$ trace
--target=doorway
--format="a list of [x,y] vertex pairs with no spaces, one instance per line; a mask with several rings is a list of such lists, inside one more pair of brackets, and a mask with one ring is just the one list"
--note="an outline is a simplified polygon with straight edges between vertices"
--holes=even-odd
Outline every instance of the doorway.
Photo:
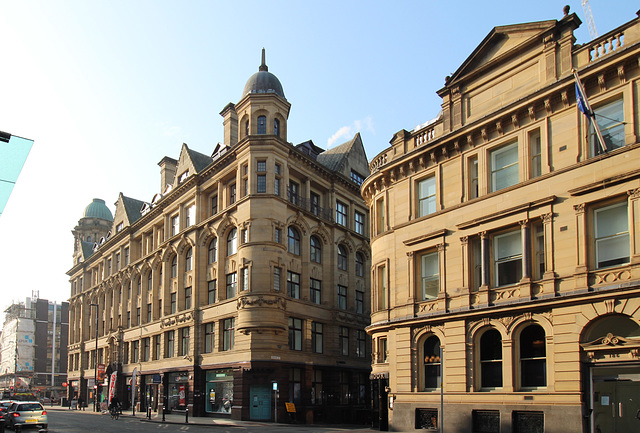
[[640,366],[613,366],[609,367],[592,367],[592,405],[593,411],[591,432],[596,433],[624,433],[638,431],[640,427],[640,421],[637,417],[640,413]]
[[270,386],[250,386],[250,420],[271,420],[271,400],[272,392]]

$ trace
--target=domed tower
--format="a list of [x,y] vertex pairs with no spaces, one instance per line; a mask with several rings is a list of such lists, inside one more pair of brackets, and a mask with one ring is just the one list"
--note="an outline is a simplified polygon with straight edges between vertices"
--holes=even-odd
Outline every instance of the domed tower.
[[286,99],[282,85],[277,77],[268,71],[265,55],[265,49],[262,48],[262,62],[257,73],[253,74],[246,82],[241,99],[236,105],[230,103],[220,113],[223,117],[225,144],[231,146],[248,137],[258,135],[275,136],[285,141],[287,140],[287,122],[291,105]]
[[74,265],[91,255],[93,245],[103,237],[107,236],[111,230],[113,222],[113,215],[102,199],[94,198],[92,202],[85,208],[83,215],[78,222],[78,224],[72,231],[74,238]]

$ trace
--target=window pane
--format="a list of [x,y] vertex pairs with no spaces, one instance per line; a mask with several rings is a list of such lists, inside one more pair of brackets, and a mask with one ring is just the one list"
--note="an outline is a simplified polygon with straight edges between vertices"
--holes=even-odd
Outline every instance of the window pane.
[[420,268],[421,274],[421,300],[434,298],[438,296],[439,288],[439,267],[438,252],[432,253],[421,255],[421,264]]
[[517,142],[496,150],[491,153],[491,190],[496,191],[515,184],[519,181],[518,162],[518,145]]
[[418,183],[418,187],[419,207],[419,216],[424,216],[436,212],[436,186],[435,177],[431,177]]
[[[624,121],[623,100],[620,99],[594,109],[596,120],[606,144],[608,151],[624,146],[625,141],[624,130]],[[603,152],[596,136],[594,127],[590,123],[589,128],[590,147],[593,155],[597,155]]]
[[594,213],[595,219],[595,230],[596,264],[598,268],[623,264],[629,262],[630,248],[630,241],[628,229],[628,225],[627,202],[622,203],[596,210]]

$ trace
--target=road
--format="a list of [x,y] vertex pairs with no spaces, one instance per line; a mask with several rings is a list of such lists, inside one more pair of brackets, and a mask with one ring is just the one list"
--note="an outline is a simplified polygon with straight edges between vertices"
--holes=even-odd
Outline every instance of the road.
[[[313,426],[264,423],[238,422],[234,424],[217,424],[210,418],[190,418],[190,424],[183,424],[184,419],[174,417],[170,423],[151,422],[147,421],[140,415],[133,417],[131,413],[122,415],[119,420],[112,420],[108,414],[99,414],[87,411],[73,411],[47,408],[49,421],[49,432],[54,433],[114,433],[155,433],[159,432],[212,433],[329,433],[343,432],[350,433],[368,433],[377,431],[364,428],[333,426]],[[208,423],[205,425],[195,425],[201,423]]]

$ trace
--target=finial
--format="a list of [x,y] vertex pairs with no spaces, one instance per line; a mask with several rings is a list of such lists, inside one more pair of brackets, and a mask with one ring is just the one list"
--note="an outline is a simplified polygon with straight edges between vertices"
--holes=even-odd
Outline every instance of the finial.
[[267,68],[266,61],[265,48],[262,48],[262,62],[259,68],[259,71],[268,71],[268,66]]
[[570,6],[569,5],[565,5],[563,9],[563,12],[565,17],[569,15],[570,10]]

